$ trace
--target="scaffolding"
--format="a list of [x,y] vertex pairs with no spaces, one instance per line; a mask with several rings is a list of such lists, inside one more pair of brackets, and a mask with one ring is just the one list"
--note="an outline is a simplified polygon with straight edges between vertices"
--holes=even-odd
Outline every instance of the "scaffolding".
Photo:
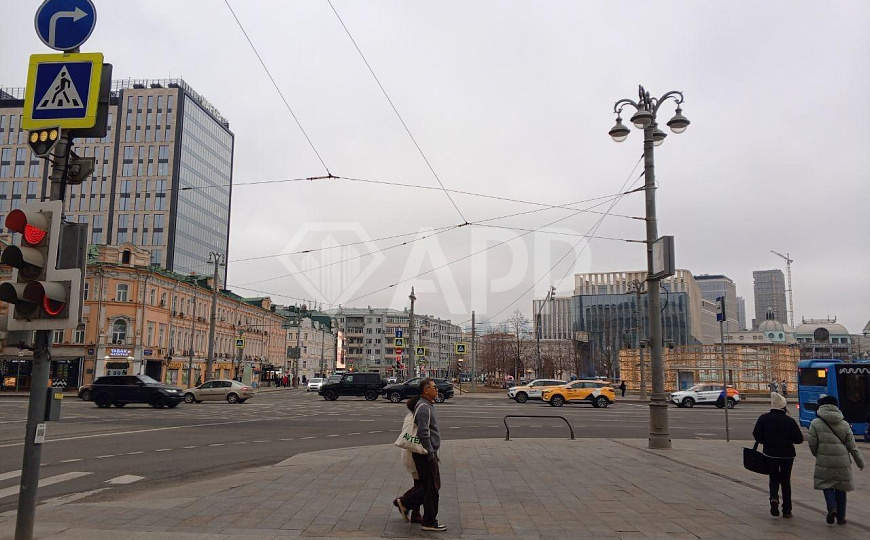
[[[767,393],[770,381],[786,381],[793,392],[797,389],[797,365],[800,358],[800,349],[794,344],[725,344],[728,383],[742,392]],[[668,392],[684,389],[696,384],[722,382],[722,350],[720,344],[682,346],[664,350],[665,388]],[[640,349],[623,349],[620,353],[620,375],[630,390],[640,390]],[[648,392],[651,392],[651,380],[649,352],[645,350]]]

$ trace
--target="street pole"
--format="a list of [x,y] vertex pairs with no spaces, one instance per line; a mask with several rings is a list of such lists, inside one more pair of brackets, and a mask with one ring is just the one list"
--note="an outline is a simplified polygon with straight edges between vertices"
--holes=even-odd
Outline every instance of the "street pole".
[[194,382],[192,378],[195,335],[196,309],[197,299],[196,292],[197,288],[194,280],[194,291],[193,306],[191,318],[191,338],[189,344],[188,357],[189,355],[188,370],[188,389],[194,386]]
[[[33,536],[36,502],[40,472],[42,441],[37,442],[36,437],[39,426],[44,436],[45,420],[51,359],[50,348],[52,330],[35,330],[31,377],[31,385],[26,423],[22,465],[14,540],[31,540]],[[63,129],[55,149],[51,175],[50,199],[63,201],[66,181],[69,157],[73,139]]]
[[[237,351],[236,368],[235,372],[237,379],[240,375],[239,374],[242,369],[243,352],[245,348],[241,347],[237,347]],[[239,335],[239,339],[242,339],[244,331],[243,329],[239,329],[238,333]]]
[[723,406],[725,414],[726,442],[730,442],[729,415],[728,410],[727,379],[726,354],[726,348],[724,336],[725,317],[723,312],[723,319],[720,323],[720,334],[722,358],[723,384]]
[[668,449],[672,447],[669,429],[668,406],[665,390],[659,283],[650,277],[654,272],[653,245],[658,237],[655,199],[654,146],[653,135],[657,125],[653,121],[644,131],[644,167],[646,219],[647,279],[647,292],[649,303],[650,336],[651,340],[652,398],[650,404],[650,428],[649,447],[653,449]]
[[292,384],[294,388],[298,388],[299,363],[301,359],[301,325],[302,321],[301,314],[301,306],[297,307],[296,326],[297,332],[296,349],[293,367],[293,379]]
[[324,348],[325,336],[325,332],[321,327],[321,349],[320,368],[320,372],[319,376],[324,378]]
[[414,287],[412,287],[411,292],[409,296],[410,302],[409,325],[408,330],[409,335],[408,340],[409,362],[408,361],[409,378],[413,378],[416,373],[416,363],[415,358],[416,354],[414,338],[414,308],[416,297],[414,293]]
[[218,291],[220,287],[219,282],[219,269],[223,255],[218,252],[210,252],[208,261],[214,263],[214,269],[212,285],[212,299],[210,315],[209,337],[205,376],[204,381],[210,381],[213,377],[215,338],[216,328],[217,307]]
[[653,247],[658,238],[655,195],[654,146],[663,143],[667,134],[658,128],[656,116],[661,104],[672,98],[676,104],[675,115],[666,123],[672,132],[679,134],[687,129],[690,122],[682,113],[683,94],[678,91],[670,91],[658,98],[654,98],[640,85],[638,102],[628,99],[619,99],[614,106],[614,112],[617,116],[616,123],[608,132],[615,142],[625,141],[631,130],[622,123],[621,112],[627,104],[637,111],[631,116],[631,123],[644,131],[644,178],[647,262],[647,286],[651,349],[652,397],[650,404],[650,428],[649,447],[653,449],[671,449],[669,426],[667,396],[665,392],[659,281],[668,272],[674,272],[668,263],[666,268],[657,268],[654,260]]
[[471,392],[475,392],[476,388],[476,355],[475,340],[475,313],[476,312],[472,311],[472,320],[471,353],[471,370],[472,374],[471,381]]

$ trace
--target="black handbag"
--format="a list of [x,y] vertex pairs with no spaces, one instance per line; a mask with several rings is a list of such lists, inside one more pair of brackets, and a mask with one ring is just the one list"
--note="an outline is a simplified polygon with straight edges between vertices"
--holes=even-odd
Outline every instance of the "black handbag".
[[743,460],[744,468],[752,472],[765,475],[769,475],[769,467],[768,458],[762,453],[757,450],[759,444],[757,441],[753,447],[754,448],[743,448]]

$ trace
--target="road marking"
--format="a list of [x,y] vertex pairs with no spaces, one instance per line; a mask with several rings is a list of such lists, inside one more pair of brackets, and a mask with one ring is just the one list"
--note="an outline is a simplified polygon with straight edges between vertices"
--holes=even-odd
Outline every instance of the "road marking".
[[291,441],[295,439],[292,438],[283,438],[278,440],[282,441]]
[[129,452],[125,454],[127,455],[133,455],[144,454],[144,451],[133,451],[135,452]]
[[363,419],[358,421],[362,422],[374,422],[374,420],[368,419]]
[[695,433],[695,435],[702,436],[714,436],[717,434],[713,433]]
[[82,458],[72,458],[74,459],[69,459],[60,461],[60,463],[70,463],[75,462],[82,461]]
[[304,440],[316,438],[312,436],[305,436],[307,437],[303,437],[299,440]]
[[335,434],[330,434],[332,435],[327,435],[328,438],[334,437],[338,437],[341,435]]
[[266,443],[270,442],[270,440],[254,440],[253,443]]
[[[72,480],[92,474],[92,472],[70,472],[59,475],[43,479],[38,482],[38,487],[43,487],[65,481]],[[14,495],[19,492],[19,486],[7,488],[0,490],[0,499]]]
[[125,485],[133,483],[140,480],[145,477],[134,475],[123,475],[109,480],[108,479],[105,483],[116,485]]
[[118,455],[113,454],[111,455],[105,455],[97,456],[96,459],[100,459],[107,458],[115,457]]
[[360,433],[359,432],[356,432],[352,433],[347,434],[349,435],[360,435]]
[[4,473],[0,474],[0,481],[8,480],[9,479],[15,478],[21,475],[21,471],[19,470],[13,470],[15,471],[11,471]]
[[223,446],[226,444],[224,443],[213,443],[215,444],[210,444],[207,446],[212,447],[218,447]]
[[460,429],[460,426],[450,426],[449,430],[450,429]]
[[370,434],[381,433],[384,431],[380,430],[373,430],[368,432]]
[[154,451],[156,452],[161,452],[170,451],[173,449],[169,448],[161,448],[163,449],[158,449]]
[[183,449],[192,449],[200,447],[197,445],[192,445],[190,446],[184,446]]
[[236,445],[241,445],[246,444],[249,442],[247,441],[238,441],[231,444]]

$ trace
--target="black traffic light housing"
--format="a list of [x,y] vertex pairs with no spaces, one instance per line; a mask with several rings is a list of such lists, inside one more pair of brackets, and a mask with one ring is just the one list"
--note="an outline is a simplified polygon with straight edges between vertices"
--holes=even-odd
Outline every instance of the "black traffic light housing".
[[32,151],[37,157],[44,158],[48,158],[50,153],[60,138],[60,127],[51,127],[30,131],[28,135],[28,145]]

